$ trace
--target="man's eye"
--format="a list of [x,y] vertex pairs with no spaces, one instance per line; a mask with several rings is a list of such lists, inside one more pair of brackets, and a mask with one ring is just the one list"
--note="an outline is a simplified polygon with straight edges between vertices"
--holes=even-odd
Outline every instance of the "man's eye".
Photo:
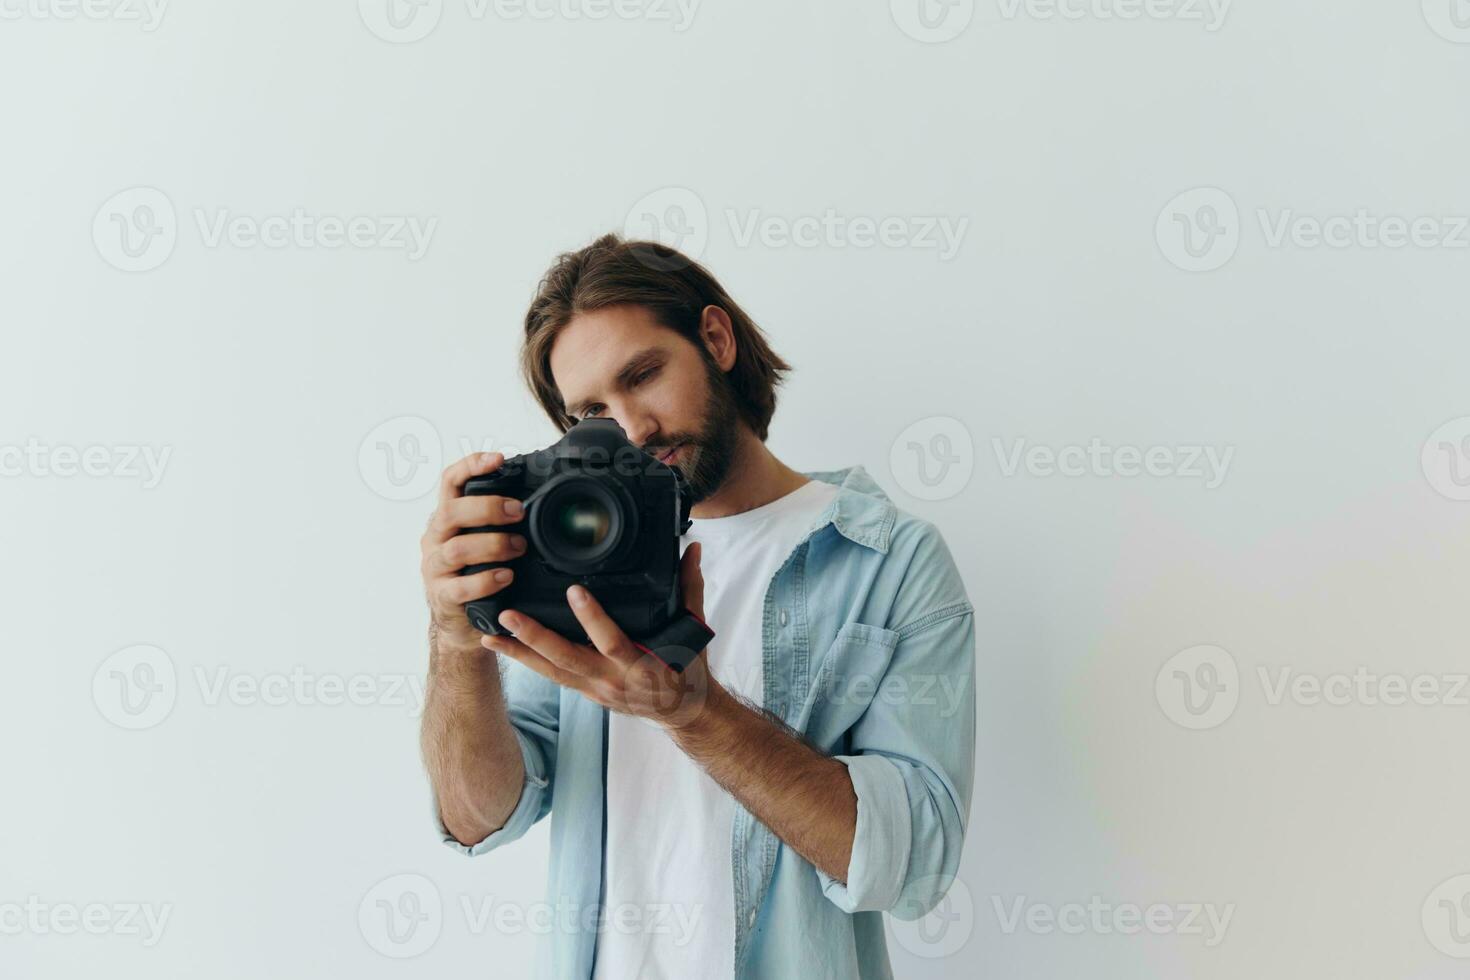
[[659,369],[655,367],[648,370],[640,374],[633,380],[632,384],[636,386],[640,385],[651,379],[657,374]]
[[589,406],[589,407],[583,411],[581,418],[589,418],[594,416],[602,408],[599,405]]

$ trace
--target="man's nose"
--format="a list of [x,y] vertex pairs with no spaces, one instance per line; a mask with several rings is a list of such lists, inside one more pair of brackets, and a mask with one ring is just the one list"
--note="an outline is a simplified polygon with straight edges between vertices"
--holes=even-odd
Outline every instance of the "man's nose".
[[629,440],[640,448],[646,445],[649,441],[657,436],[659,429],[655,420],[645,416],[629,415],[619,419]]

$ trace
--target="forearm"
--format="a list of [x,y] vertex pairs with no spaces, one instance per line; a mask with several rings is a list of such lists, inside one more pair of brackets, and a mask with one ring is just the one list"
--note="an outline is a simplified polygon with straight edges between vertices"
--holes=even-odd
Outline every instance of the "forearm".
[[525,769],[519,744],[507,714],[496,655],[478,646],[468,650],[449,647],[431,632],[429,674],[421,736],[423,756],[446,829],[461,843],[472,846],[502,827],[519,802]]
[[675,742],[717,782],[790,847],[823,872],[836,880],[846,882],[857,818],[857,800],[846,766],[809,746],[777,720],[744,703],[712,681],[707,701],[696,719],[683,727],[667,729]]

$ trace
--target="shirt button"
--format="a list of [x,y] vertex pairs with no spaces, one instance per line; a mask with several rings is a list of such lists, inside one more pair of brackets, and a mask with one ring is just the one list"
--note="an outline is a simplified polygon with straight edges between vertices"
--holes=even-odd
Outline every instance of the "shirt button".
[[779,614],[779,622],[782,627],[786,626],[788,621],[788,616],[787,611],[783,609]]

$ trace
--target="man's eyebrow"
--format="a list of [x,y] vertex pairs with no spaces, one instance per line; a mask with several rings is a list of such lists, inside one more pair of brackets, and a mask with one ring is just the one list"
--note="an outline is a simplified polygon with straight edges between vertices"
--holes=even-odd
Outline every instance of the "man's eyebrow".
[[[614,389],[625,390],[630,387],[633,381],[639,373],[663,361],[667,353],[662,347],[650,347],[631,356],[618,371],[614,378]],[[596,400],[591,398],[584,398],[578,400],[566,409],[566,415],[576,417]]]

